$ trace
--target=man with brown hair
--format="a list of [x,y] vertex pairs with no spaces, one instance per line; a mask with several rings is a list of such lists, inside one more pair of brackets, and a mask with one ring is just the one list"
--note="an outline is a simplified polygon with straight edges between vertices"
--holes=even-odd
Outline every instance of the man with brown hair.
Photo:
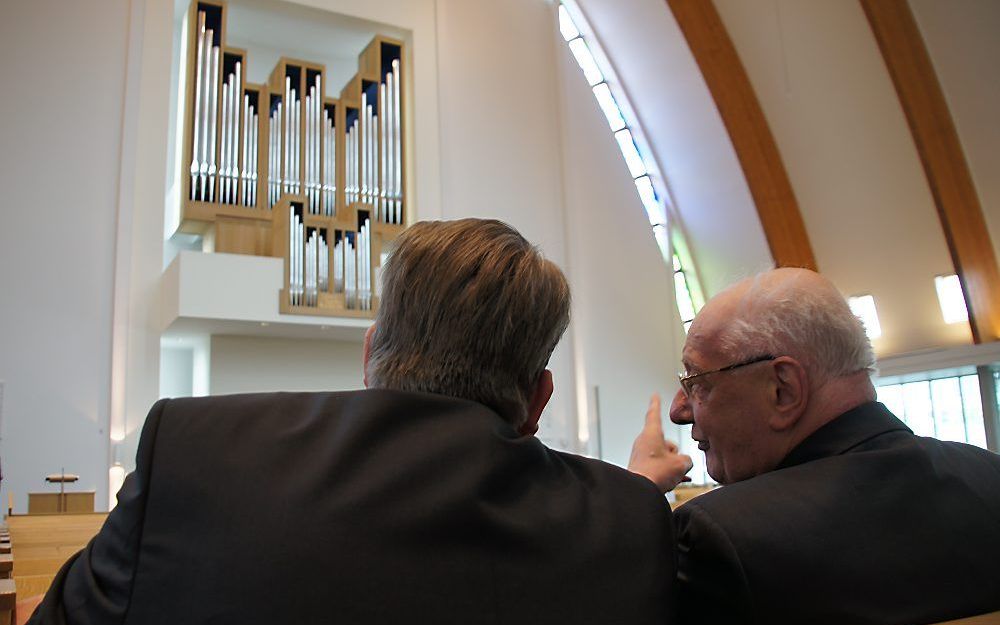
[[[248,395],[159,401],[145,423],[133,472],[118,495],[120,502],[97,537],[61,571],[32,623],[337,623],[364,624],[430,623],[589,624],[621,623],[659,625],[670,622],[675,568],[670,510],[654,484],[621,468],[549,449],[532,436],[554,385],[546,364],[569,320],[569,291],[563,274],[512,228],[493,220],[418,223],[401,234],[384,270],[381,307],[365,342],[366,391]],[[690,459],[677,457],[682,473]]]

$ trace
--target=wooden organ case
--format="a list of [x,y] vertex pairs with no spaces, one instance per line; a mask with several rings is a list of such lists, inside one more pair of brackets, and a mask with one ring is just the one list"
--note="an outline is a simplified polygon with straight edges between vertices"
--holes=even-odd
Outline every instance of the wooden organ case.
[[373,318],[378,302],[378,280],[383,246],[403,231],[409,215],[404,160],[406,78],[403,71],[404,42],[377,34],[359,55],[357,72],[335,98],[327,95],[327,72],[323,64],[281,57],[264,85],[246,82],[248,51],[226,46],[226,4],[217,0],[192,2],[188,19],[180,232],[214,236],[215,252],[283,257],[284,281],[279,303],[281,313]]

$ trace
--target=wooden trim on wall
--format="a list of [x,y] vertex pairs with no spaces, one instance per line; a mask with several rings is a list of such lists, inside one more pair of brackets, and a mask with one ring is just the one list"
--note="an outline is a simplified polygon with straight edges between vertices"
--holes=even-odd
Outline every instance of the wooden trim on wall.
[[791,266],[818,269],[798,205],[779,152],[749,79],[712,0],[666,0],[686,39],[724,122],[748,184],[776,266]]
[[965,295],[973,337],[976,344],[1000,339],[1000,272],[975,187],[946,101],[914,17],[906,0],[859,0],[877,40],[909,124],[937,209],[950,252]]

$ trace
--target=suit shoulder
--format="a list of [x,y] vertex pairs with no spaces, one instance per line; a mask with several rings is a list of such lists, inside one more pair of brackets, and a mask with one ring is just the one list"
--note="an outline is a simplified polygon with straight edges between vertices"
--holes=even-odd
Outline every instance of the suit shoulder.
[[936,450],[945,453],[959,455],[968,458],[977,460],[1000,468],[1000,455],[972,444],[950,441],[944,441],[929,437],[915,437],[919,444],[929,450]]
[[158,402],[169,402],[172,409],[187,409],[214,408],[222,406],[238,406],[265,405],[277,402],[323,401],[331,399],[345,398],[360,391],[324,392],[298,392],[276,391],[271,392],[245,393],[214,395],[195,397],[165,398]]
[[634,499],[642,499],[655,506],[669,508],[669,504],[654,483],[648,479],[621,467],[604,461],[546,448],[553,460],[563,465],[578,478],[589,484],[605,486],[609,493],[613,493],[620,497],[628,497]]

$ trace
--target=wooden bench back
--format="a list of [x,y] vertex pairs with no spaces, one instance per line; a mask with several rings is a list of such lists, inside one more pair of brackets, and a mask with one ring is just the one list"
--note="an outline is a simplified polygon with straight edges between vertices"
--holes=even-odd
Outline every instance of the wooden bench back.
[[70,557],[85,546],[102,527],[108,513],[80,513],[72,514],[12,515],[7,517],[7,526],[10,534],[13,559],[13,574],[18,596],[24,598],[44,593],[48,588],[55,574]]
[[992,613],[939,623],[935,625],[1000,625],[1000,611]]

